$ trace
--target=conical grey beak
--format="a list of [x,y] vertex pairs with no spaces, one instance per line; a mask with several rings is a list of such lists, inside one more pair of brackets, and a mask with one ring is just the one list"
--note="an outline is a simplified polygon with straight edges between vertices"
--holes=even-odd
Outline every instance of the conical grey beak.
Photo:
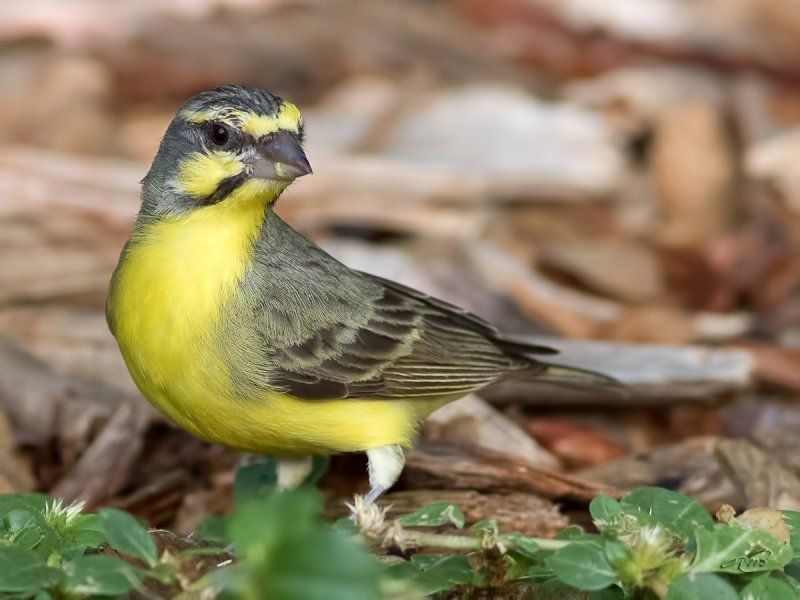
[[291,181],[299,177],[312,173],[310,164],[296,136],[286,131],[279,131],[264,143],[257,146],[256,151],[252,159],[251,176],[261,178],[282,181]]

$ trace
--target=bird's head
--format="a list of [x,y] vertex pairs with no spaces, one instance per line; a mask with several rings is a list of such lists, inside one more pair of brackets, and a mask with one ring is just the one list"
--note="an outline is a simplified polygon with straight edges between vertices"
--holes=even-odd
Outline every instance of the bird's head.
[[183,214],[199,207],[228,202],[274,202],[284,189],[295,179],[312,172],[303,149],[303,125],[300,113],[295,105],[262,90],[241,85],[228,85],[197,94],[181,107],[167,129],[150,170],[143,181],[143,213],[153,215]]

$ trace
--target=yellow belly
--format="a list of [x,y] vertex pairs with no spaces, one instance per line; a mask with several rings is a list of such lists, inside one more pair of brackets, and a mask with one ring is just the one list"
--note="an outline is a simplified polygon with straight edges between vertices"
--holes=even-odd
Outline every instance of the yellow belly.
[[264,391],[244,396],[235,389],[215,337],[229,309],[235,308],[238,283],[252,261],[252,242],[263,217],[264,206],[254,202],[225,203],[198,209],[182,219],[155,223],[138,232],[115,273],[109,298],[109,321],[133,379],[144,396],[179,425],[199,437],[239,449],[274,454],[331,453],[362,450],[388,444],[409,445],[420,421],[443,401],[351,400],[305,401]]
[[244,398],[237,394],[221,360],[215,354],[215,349],[205,345],[204,336],[183,336],[181,342],[165,346],[152,342],[177,327],[163,317],[146,325],[139,319],[139,334],[134,338],[120,336],[120,347],[131,374],[139,389],[156,407],[189,432],[201,438],[241,450],[276,455],[325,454],[363,450],[389,444],[409,445],[415,436],[418,424],[443,402],[388,400],[301,400],[283,394],[264,391]]
[[179,378],[175,380],[175,388],[162,395],[150,397],[154,403],[180,425],[198,437],[245,451],[277,455],[328,454],[364,450],[390,444],[409,445],[414,437],[417,425],[435,406],[403,401],[365,400],[303,401],[280,394],[269,394],[244,402],[238,398],[201,392],[196,395],[185,395],[176,389],[186,382]]

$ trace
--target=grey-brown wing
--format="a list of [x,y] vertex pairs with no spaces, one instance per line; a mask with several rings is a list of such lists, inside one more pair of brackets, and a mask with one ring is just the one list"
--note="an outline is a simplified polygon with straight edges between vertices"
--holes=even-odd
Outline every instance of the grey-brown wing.
[[485,337],[497,346],[510,353],[523,356],[538,355],[551,355],[558,354],[558,351],[550,347],[517,341],[500,334],[496,328],[483,318],[460,307],[394,281],[382,278],[378,276],[362,273],[366,276],[386,287],[417,300],[426,305],[428,309],[435,309],[446,317],[447,321],[478,333]]
[[369,312],[358,327],[353,325],[353,319],[345,319],[317,330],[303,338],[270,350],[271,385],[297,397],[308,399],[359,398],[416,398],[458,396],[487,385],[504,373],[534,364],[521,356],[511,356],[491,339],[497,334],[488,324],[461,310],[407,288],[375,278],[369,284],[377,292],[364,309]]

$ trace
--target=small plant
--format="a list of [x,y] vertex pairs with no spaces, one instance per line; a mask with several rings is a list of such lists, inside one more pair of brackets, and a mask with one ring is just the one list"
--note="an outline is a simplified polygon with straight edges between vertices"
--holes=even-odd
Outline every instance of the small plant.
[[[147,533],[132,516],[119,511],[105,510],[98,514],[83,514],[81,504],[66,505],[60,500],[36,494],[0,496],[0,593],[7,598],[47,598],[51,596],[76,597],[103,596],[120,596],[139,586],[156,565],[155,545]],[[130,558],[142,560],[145,564],[141,568],[119,557],[99,553],[104,543]]]
[[[590,599],[665,598],[669,600],[714,599],[778,600],[800,597],[800,513],[756,508],[735,519],[731,514],[718,524],[699,503],[676,492],[658,488],[640,488],[617,501],[601,494],[590,504],[590,514],[599,533],[591,535],[571,526],[552,539],[531,538],[517,533],[499,533],[494,522],[482,522],[464,531],[464,518],[455,506],[445,504],[433,505],[391,521],[371,506],[354,506],[363,532],[382,546],[405,550],[449,550],[448,554],[414,554],[410,561],[391,566],[388,573],[415,582],[424,593],[442,592],[456,585],[513,585],[528,581],[540,597],[586,597]],[[456,534],[425,531],[443,525],[462,530]]]
[[[603,495],[594,499],[589,509],[597,534],[569,527],[552,539],[531,538],[516,532],[501,532],[493,521],[483,521],[467,527],[461,510],[447,503],[432,504],[406,515],[389,519],[384,510],[357,500],[352,507],[357,521],[343,519],[332,524],[321,519],[321,497],[309,484],[294,492],[276,493],[269,464],[244,468],[235,485],[237,505],[234,515],[211,518],[202,524],[192,545],[179,550],[164,548],[162,531],[156,539],[132,515],[106,508],[93,515],[82,512],[82,506],[34,494],[0,496],[0,598],[118,598],[137,590],[140,597],[155,598],[349,599],[459,597],[486,586],[499,596],[603,600],[665,598],[669,600],[719,599],[780,600],[800,597],[800,513],[755,508],[736,518],[731,510],[721,511],[717,523],[698,502],[675,492],[657,488],[636,489],[618,501]],[[203,560],[205,568],[186,568]]]

